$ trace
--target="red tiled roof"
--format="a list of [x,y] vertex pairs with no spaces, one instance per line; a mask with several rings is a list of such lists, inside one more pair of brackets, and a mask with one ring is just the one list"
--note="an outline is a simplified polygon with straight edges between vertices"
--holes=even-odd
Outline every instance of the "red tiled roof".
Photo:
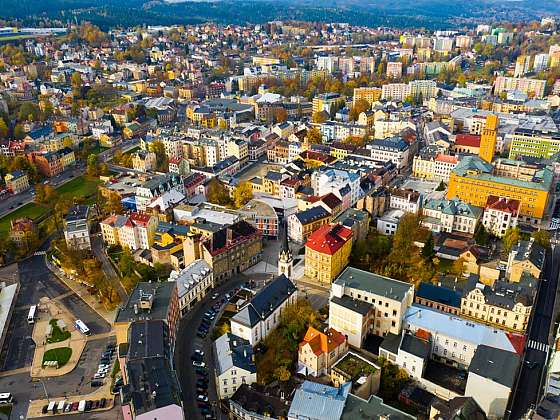
[[447,155],[443,154],[438,154],[435,159],[437,161],[455,164],[458,162],[458,157],[456,156]]
[[456,135],[455,144],[457,145],[471,147],[480,147],[480,136],[476,135],[466,134],[458,134]]
[[328,329],[326,334],[320,332],[313,327],[309,327],[303,340],[299,345],[300,348],[308,344],[310,345],[313,352],[318,356],[324,353],[329,353],[336,348],[343,344],[347,340],[343,334],[332,328]]
[[333,255],[347,243],[351,239],[352,233],[351,229],[349,229],[339,224],[333,225],[325,224],[311,234],[305,246],[313,250],[324,254]]
[[525,338],[523,335],[511,333],[507,332],[506,335],[510,341],[512,345],[518,354],[520,355],[523,353],[524,349],[525,342]]
[[510,213],[516,215],[518,214],[520,206],[520,202],[519,200],[504,198],[506,197],[500,197],[493,195],[488,196],[485,208],[490,209],[497,210]]

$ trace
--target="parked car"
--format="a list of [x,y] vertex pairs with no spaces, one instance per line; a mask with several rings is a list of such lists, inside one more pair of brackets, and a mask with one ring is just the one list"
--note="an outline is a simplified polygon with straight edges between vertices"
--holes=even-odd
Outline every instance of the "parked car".
[[207,365],[202,361],[194,361],[193,360],[192,365],[196,367],[201,367],[203,368]]
[[103,385],[103,381],[99,380],[92,380],[91,383],[91,387],[99,387]]
[[73,402],[71,405],[71,411],[76,411],[78,409],[79,403],[80,402]]
[[215,292],[217,293],[215,293],[210,297],[214,300],[217,299],[219,297],[219,293]]
[[197,367],[195,370],[197,374],[202,376],[207,377],[208,375],[208,373],[206,369],[202,367]]
[[200,394],[197,396],[197,400],[199,401],[208,402],[208,396]]
[[200,408],[208,408],[211,406],[208,403],[200,401],[197,401],[197,406]]
[[204,351],[203,351],[199,349],[194,349],[194,353],[197,354],[201,355],[199,356],[204,356]]
[[98,373],[94,374],[93,379],[96,380],[104,378],[106,375],[107,374],[100,372],[96,372]]
[[195,354],[192,354],[191,356],[191,360],[194,361],[203,361],[203,357],[199,355]]
[[199,331],[201,330],[197,331],[197,336],[201,338],[205,338],[207,336],[207,332],[203,331]]
[[100,408],[104,408],[106,405],[106,400],[107,402],[106,398],[102,398],[100,401],[100,405],[99,406]]
[[204,415],[210,414],[210,410],[207,408],[203,408],[205,407],[201,408],[200,407],[200,412],[203,416]]
[[93,401],[92,405],[92,409],[96,409],[99,408],[99,400],[94,400],[96,401]]
[[44,405],[42,408],[42,414],[47,414],[48,410],[48,405]]
[[87,400],[85,406],[85,411],[90,411],[92,406],[92,402],[91,400]]

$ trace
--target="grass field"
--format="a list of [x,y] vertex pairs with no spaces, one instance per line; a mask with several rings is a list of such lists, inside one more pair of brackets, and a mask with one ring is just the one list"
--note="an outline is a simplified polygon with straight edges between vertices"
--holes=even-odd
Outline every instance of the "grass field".
[[89,178],[85,176],[80,176],[55,189],[62,197],[69,198],[89,196],[95,194],[97,187],[101,182],[97,179]]
[[56,348],[48,350],[44,353],[43,362],[48,361],[58,361],[58,368],[62,367],[68,362],[72,354],[72,349],[69,347],[59,347],[61,348]]
[[52,343],[54,343],[64,341],[70,338],[72,334],[68,331],[64,331],[60,329],[57,323],[57,319],[53,319],[48,323],[52,326],[52,331],[51,336],[47,338],[47,342]]
[[[97,187],[101,182],[97,179],[89,178],[85,176],[80,176],[55,189],[63,197],[70,199],[77,197],[84,197],[95,195]],[[10,228],[10,220],[15,218],[28,217],[34,220],[44,215],[48,210],[43,206],[33,203],[29,203],[24,206],[0,218],[0,234],[6,234]],[[92,200],[86,200],[86,202],[92,202]]]
[[16,210],[1,218],[0,219],[0,234],[6,234],[10,229],[10,220],[15,218],[28,217],[32,219],[39,218],[49,211],[45,208],[34,203],[29,203],[24,206]]

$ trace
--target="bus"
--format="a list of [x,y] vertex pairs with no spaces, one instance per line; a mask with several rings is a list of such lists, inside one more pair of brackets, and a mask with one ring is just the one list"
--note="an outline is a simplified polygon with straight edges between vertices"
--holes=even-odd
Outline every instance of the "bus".
[[78,319],[75,322],[75,327],[83,334],[87,336],[88,335],[90,335],[90,331],[89,329],[84,322]]
[[36,315],[37,305],[34,305],[30,307],[30,308],[27,319],[28,324],[34,324]]
[[13,397],[11,393],[0,393],[0,404],[10,404],[14,402]]

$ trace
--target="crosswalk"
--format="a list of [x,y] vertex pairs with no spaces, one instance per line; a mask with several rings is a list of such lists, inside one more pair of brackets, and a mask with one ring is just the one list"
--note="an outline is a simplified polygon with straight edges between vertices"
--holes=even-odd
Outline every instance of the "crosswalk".
[[544,352],[548,352],[549,346],[549,345],[544,343],[533,340],[529,340],[528,343],[528,347],[532,349]]
[[37,256],[46,255],[46,251],[37,251],[32,254],[35,256]]

